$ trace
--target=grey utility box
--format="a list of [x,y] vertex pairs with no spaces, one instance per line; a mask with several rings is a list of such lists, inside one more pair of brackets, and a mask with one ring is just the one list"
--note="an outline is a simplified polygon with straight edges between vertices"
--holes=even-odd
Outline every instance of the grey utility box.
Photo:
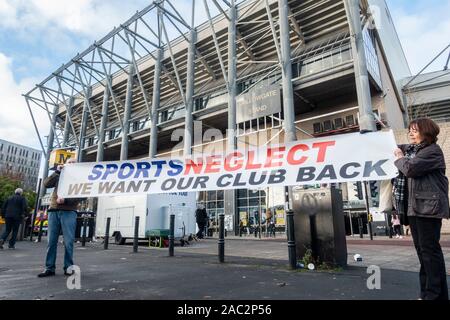
[[341,190],[325,188],[319,189],[303,189],[303,187],[294,187],[292,190],[292,201],[293,205],[296,247],[297,258],[302,259],[309,248],[315,260],[319,263],[326,263],[330,265],[344,267],[347,265],[347,251],[342,194]]

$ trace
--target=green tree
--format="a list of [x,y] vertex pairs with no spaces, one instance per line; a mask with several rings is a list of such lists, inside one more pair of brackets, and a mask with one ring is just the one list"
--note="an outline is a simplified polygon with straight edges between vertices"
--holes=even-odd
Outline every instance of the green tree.
[[36,203],[37,196],[36,192],[35,192],[31,190],[28,190],[24,192],[24,197],[26,198],[27,204],[27,208],[28,206],[27,212],[31,212],[34,211]]
[[[4,172],[0,172],[0,210],[4,203],[9,197],[13,195],[15,190],[21,186],[21,180],[18,176]],[[26,198],[28,207],[28,212],[31,212],[34,208],[37,195],[34,191],[30,190],[24,190],[24,197]]]

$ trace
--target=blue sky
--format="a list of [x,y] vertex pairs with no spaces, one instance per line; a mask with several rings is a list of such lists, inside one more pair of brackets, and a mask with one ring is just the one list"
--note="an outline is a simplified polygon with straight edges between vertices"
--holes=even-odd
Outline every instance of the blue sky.
[[[85,49],[94,41],[102,37],[114,27],[125,21],[137,11],[149,4],[147,0],[0,0],[0,84],[0,138],[35,147],[40,147],[24,100],[20,95],[27,91],[81,51]],[[450,0],[387,0],[393,18],[413,73],[417,72],[443,48],[450,42],[450,20],[447,15],[450,10]],[[177,7],[188,6],[191,0],[172,0]],[[446,56],[433,65],[431,70],[441,69],[445,62]],[[45,115],[37,113],[39,123],[49,122]],[[42,126],[42,132],[48,132],[48,123]]]

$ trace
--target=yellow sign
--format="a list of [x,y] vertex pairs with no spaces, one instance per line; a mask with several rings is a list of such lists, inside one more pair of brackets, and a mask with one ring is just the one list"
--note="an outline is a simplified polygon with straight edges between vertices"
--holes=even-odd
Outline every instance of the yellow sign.
[[5,220],[1,217],[0,218],[0,224],[5,224]]
[[248,213],[246,212],[240,212],[240,221],[242,222],[242,226],[248,226]]
[[285,225],[285,210],[283,209],[277,209],[276,212],[276,225]]
[[53,150],[50,156],[49,165],[50,168],[55,168],[59,165],[66,163],[66,161],[70,158],[75,158],[76,156],[76,152],[68,150],[62,149],[55,149],[57,150]]

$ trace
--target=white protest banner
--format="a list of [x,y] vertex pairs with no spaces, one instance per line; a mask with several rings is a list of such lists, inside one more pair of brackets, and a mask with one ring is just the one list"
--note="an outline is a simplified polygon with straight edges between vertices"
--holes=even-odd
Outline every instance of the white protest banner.
[[254,189],[273,186],[287,186],[356,181],[387,180],[396,176],[397,170],[394,164],[395,159],[394,151],[397,147],[392,130],[365,134],[356,133],[299,141],[276,146],[267,146],[256,149],[238,150],[229,153],[208,155],[204,154],[194,155],[188,158],[164,158],[94,163],[82,163],[66,165],[61,174],[58,190],[58,195],[65,198],[95,197],[134,194],[146,194],[235,189]]

